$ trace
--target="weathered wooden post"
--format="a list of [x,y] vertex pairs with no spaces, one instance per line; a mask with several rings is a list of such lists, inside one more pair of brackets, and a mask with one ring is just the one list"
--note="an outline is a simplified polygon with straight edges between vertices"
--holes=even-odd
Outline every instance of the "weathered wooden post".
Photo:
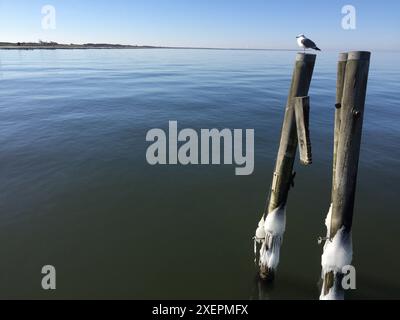
[[[286,107],[283,125],[281,135],[280,145],[268,201],[265,212],[256,232],[255,241],[255,252],[257,255],[257,243],[261,244],[259,255],[260,278],[267,280],[273,279],[277,267],[279,263],[280,248],[286,225],[286,215],[285,211],[289,191],[294,181],[294,177],[293,168],[298,144],[298,140],[295,113],[296,97],[307,97],[317,56],[313,54],[298,53],[296,57],[296,61],[290,90]],[[300,107],[303,108],[303,104],[298,102]]]
[[[333,177],[332,182],[333,186],[335,185],[336,167],[337,152],[341,120],[340,114],[341,110],[344,85],[346,66],[348,57],[348,53],[340,53],[338,61],[337,78],[336,98],[335,111],[335,117],[334,138],[334,142],[333,165]],[[332,187],[332,199],[333,197],[333,193],[334,187]]]
[[322,258],[322,274],[324,281],[321,295],[321,299],[344,299],[344,291],[342,287],[343,267],[352,263],[352,250],[351,231],[358,169],[364,110],[371,52],[356,51],[348,54],[344,72],[343,93],[341,94],[342,73],[345,55],[341,55],[339,61],[337,97],[342,96],[341,103],[336,114],[335,134],[334,175],[333,180],[332,205],[326,220],[327,230],[327,237]]
[[306,166],[312,164],[311,139],[310,140],[309,123],[310,103],[310,99],[307,95],[307,97],[299,97],[295,98],[295,114],[296,118],[297,134],[299,146],[300,160],[301,164]]
[[[332,213],[333,200],[333,196],[335,188],[336,170],[337,153],[339,138],[341,119],[341,111],[346,67],[348,57],[348,53],[340,53],[338,60],[337,73],[336,96],[335,110],[334,131],[334,138],[333,161],[332,188],[331,200],[331,204],[329,210],[328,215],[325,222],[327,229],[327,236],[324,240],[330,239],[330,228]],[[334,281],[333,272],[331,272],[326,275],[327,276],[323,275],[324,282],[323,283],[323,291],[325,295],[329,293],[329,289],[334,286]],[[323,239],[319,240],[322,244]]]

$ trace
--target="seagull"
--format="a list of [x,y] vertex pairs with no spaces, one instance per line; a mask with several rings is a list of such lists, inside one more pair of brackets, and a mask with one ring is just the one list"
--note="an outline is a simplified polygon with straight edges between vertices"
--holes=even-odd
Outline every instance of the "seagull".
[[313,41],[307,38],[306,38],[304,34],[300,34],[300,35],[296,37],[298,45],[304,49],[304,53],[306,49],[313,49],[319,51],[321,51],[316,45]]

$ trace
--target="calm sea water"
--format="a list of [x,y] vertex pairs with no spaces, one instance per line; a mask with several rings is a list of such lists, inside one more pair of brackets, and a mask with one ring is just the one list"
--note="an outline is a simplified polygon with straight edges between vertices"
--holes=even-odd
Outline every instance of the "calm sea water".
[[[336,53],[321,53],[318,57],[310,93],[312,106],[311,125],[314,165],[305,169],[297,164],[296,188],[290,192],[287,227],[278,275],[274,286],[263,288],[256,281],[251,240],[264,206],[276,156],[285,103],[291,78],[295,52],[184,50],[78,50],[74,51],[0,51],[0,298],[152,298],[315,299],[319,297],[320,259],[322,247],[317,244],[317,237],[325,235],[324,221],[330,202],[333,126],[336,74]],[[400,173],[399,123],[400,65],[396,64],[398,53],[375,52],[372,57],[354,221],[354,264],[357,269],[357,290],[349,294],[348,298],[400,298],[399,215],[398,205]],[[255,173],[250,177],[236,177],[233,166],[149,166],[145,158],[147,130],[158,127],[167,129],[169,120],[178,120],[180,128],[255,128]],[[41,268],[48,263],[57,268],[57,291],[48,293],[41,290]]]

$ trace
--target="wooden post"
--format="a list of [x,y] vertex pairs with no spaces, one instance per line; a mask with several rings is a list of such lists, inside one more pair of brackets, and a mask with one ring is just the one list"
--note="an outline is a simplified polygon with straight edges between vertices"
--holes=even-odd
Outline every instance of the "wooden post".
[[310,100],[308,96],[306,97],[299,97],[295,99],[295,114],[296,118],[297,134],[299,146],[300,160],[301,164],[306,166],[312,164],[312,159],[311,144],[309,128]]
[[289,95],[286,107],[278,154],[271,191],[271,194],[268,205],[268,213],[286,204],[289,190],[293,180],[293,168],[296,155],[298,142],[294,108],[296,97],[303,97],[308,95],[315,63],[316,55],[310,54],[298,53],[296,57],[296,62]]
[[[346,66],[348,57],[348,53],[340,53],[338,60],[337,74],[336,95],[335,111],[334,130],[334,139],[333,162],[332,189],[331,202],[331,206],[332,206],[335,187],[337,153],[341,121],[341,117],[342,99],[343,95]],[[324,275],[323,290],[323,295],[328,295],[331,288],[335,286],[338,287],[339,278],[337,279],[335,284],[334,272],[330,272]],[[330,239],[330,230],[327,230],[327,239]]]
[[[334,176],[331,219],[328,232],[328,241],[331,242],[340,231],[343,239],[351,239],[351,232],[358,168],[363,121],[366,93],[368,78],[371,52],[356,51],[348,54],[344,77],[343,90],[339,119],[340,122],[336,148],[336,156],[334,160]],[[333,271],[325,272],[323,289],[321,297],[327,296],[332,288],[336,290],[342,290],[340,280],[343,276],[340,269]],[[338,88],[338,97],[340,94],[340,88]],[[339,125],[336,122],[335,129]]]
[[[341,110],[343,93],[345,76],[346,66],[348,57],[348,53],[340,53],[338,61],[337,78],[336,98],[335,109],[336,107],[335,114],[334,142],[333,163],[333,174],[332,185],[335,186],[336,168],[337,150],[338,146],[340,126],[341,122]],[[333,198],[333,193],[334,187],[332,187],[332,200]]]
[[335,184],[334,187],[333,208],[330,237],[333,238],[338,230],[343,226],[347,231],[351,230],[358,169],[365,102],[371,52],[349,52],[346,67],[341,113],[341,121],[337,151]]
[[[290,188],[293,183],[294,177],[293,168],[297,150],[298,142],[295,115],[295,97],[307,97],[312,77],[316,58],[315,54],[298,53],[296,57],[296,61],[290,90],[286,107],[279,149],[269,198],[264,215],[266,217],[272,212],[280,208],[285,208]],[[274,275],[275,270],[271,269],[268,265],[260,262],[260,277],[263,279],[272,279]],[[266,248],[267,252],[270,248]]]

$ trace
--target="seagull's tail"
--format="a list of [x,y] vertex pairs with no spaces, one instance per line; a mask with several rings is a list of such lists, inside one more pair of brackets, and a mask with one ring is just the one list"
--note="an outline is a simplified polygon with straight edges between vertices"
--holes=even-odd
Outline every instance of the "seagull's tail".
[[313,48],[318,51],[320,51],[322,50],[317,47]]

